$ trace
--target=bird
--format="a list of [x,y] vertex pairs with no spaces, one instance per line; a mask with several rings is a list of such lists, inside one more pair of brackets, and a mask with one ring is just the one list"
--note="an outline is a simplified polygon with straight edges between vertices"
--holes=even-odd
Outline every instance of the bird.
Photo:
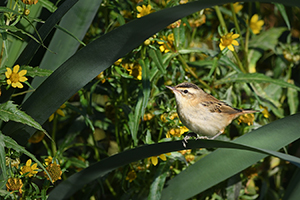
[[187,140],[192,137],[196,137],[196,139],[214,139],[224,132],[225,128],[236,118],[241,115],[253,113],[260,112],[256,110],[246,109],[240,109],[232,107],[224,102],[219,100],[213,96],[207,93],[200,88],[196,85],[192,83],[188,82],[183,82],[173,87],[169,86],[165,86],[169,89],[174,93],[176,101],[177,107],[177,111],[179,118],[183,124],[192,132],[186,135],[183,140],[183,146],[186,148]]

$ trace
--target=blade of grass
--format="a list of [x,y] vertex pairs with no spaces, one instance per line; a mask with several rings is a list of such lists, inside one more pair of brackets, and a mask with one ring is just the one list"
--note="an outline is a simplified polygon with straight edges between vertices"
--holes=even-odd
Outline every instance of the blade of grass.
[[[181,200],[192,196],[213,185],[229,177],[267,156],[267,154],[272,155],[287,160],[300,167],[300,159],[296,157],[273,151],[277,150],[286,145],[299,138],[300,136],[297,131],[300,118],[300,113],[274,122],[267,125],[240,137],[232,142],[228,142],[213,140],[205,140],[189,141],[188,148],[235,148],[233,149],[219,149],[200,160],[167,183],[169,184],[163,191],[161,199],[170,199],[178,196]],[[181,141],[167,142],[150,145],[146,145],[120,153],[105,159],[73,175],[53,189],[49,196],[49,200],[55,199],[58,200],[71,197],[74,193],[88,183],[103,176],[113,170],[117,168],[135,161],[152,156],[185,149],[182,145]],[[203,180],[202,175],[206,179],[200,184],[197,182]],[[198,168],[203,163],[205,167]],[[217,161],[219,162],[214,165],[211,164]],[[180,179],[176,181],[172,180]]]

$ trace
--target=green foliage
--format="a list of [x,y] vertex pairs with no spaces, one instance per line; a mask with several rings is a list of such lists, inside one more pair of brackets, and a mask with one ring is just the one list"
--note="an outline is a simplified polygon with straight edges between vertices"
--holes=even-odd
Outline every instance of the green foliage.
[[[1,172],[0,195],[6,198],[57,199],[72,198],[81,199],[87,198],[132,199],[215,199],[269,199],[291,199],[299,195],[298,180],[286,175],[294,171],[298,178],[299,159],[293,156],[298,150],[298,129],[299,114],[293,115],[299,111],[299,77],[295,76],[299,70],[300,50],[297,38],[299,8],[284,6],[300,6],[297,0],[288,1],[276,0],[274,4],[260,4],[263,1],[221,5],[230,2],[217,0],[209,1],[201,0],[188,3],[181,1],[158,1],[148,2],[120,1],[71,0],[51,2],[47,0],[41,0],[35,5],[26,5],[20,1],[9,0],[6,7],[0,7],[0,31],[2,44],[0,62],[1,93],[0,100],[1,118],[0,150]],[[182,145],[183,135],[187,130],[178,118],[174,96],[165,86],[180,84],[185,81],[193,82],[214,96],[237,108],[252,108],[262,112],[243,116],[234,121],[217,140],[189,140],[187,150]],[[22,88],[12,88],[13,78],[6,75],[6,68],[12,68],[18,64],[26,72],[25,77],[31,77]],[[42,22],[40,12],[43,7],[52,12],[37,31],[37,23]],[[24,170],[34,168],[35,164],[27,165],[29,156],[39,166],[38,173]],[[22,181],[23,188],[11,188],[12,180]],[[263,27],[252,19],[255,14],[265,23]],[[136,19],[140,9],[145,9],[146,16]],[[233,44],[231,33],[240,34]],[[48,131],[52,136],[43,137]],[[52,28],[57,29],[52,37]],[[222,45],[227,47],[220,52]],[[12,195],[4,190],[13,191]]]

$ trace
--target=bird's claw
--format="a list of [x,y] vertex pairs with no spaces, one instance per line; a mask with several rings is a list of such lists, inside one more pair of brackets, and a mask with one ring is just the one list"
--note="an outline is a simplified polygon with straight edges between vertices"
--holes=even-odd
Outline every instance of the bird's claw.
[[191,132],[187,134],[182,141],[184,147],[186,148],[186,144],[189,142],[187,140],[192,137],[196,137],[196,139],[199,139],[199,137],[196,133],[192,132]]

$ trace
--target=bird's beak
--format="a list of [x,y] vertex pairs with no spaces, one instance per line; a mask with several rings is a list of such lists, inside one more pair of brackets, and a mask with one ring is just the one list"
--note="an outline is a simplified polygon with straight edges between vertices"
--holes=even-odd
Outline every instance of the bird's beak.
[[178,91],[175,87],[167,86],[166,87],[175,93],[175,92],[179,92]]

